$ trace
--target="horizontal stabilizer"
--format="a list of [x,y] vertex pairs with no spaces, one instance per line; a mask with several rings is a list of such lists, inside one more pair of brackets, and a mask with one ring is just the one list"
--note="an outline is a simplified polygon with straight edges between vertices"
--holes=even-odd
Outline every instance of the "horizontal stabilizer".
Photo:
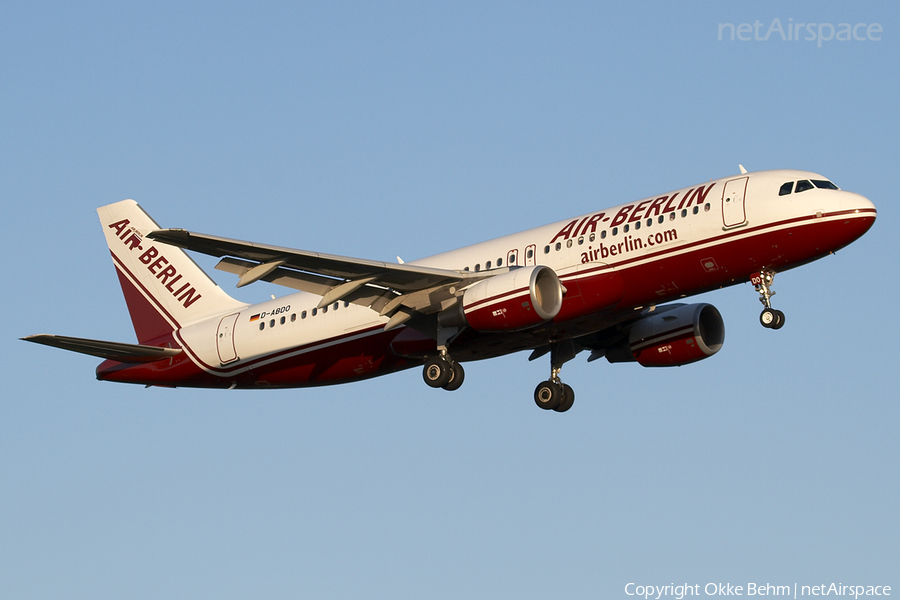
[[110,359],[127,363],[141,363],[150,362],[177,355],[183,351],[178,349],[103,341],[46,334],[39,334],[21,338],[23,340],[46,345],[106,359]]

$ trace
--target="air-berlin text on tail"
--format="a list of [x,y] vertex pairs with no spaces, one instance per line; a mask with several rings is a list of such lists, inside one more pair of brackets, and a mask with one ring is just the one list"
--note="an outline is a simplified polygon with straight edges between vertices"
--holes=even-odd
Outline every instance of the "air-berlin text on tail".
[[689,189],[682,195],[680,190],[671,194],[644,200],[638,203],[622,206],[613,217],[607,216],[605,212],[598,213],[568,222],[550,241],[551,245],[559,239],[568,239],[591,233],[596,232],[598,223],[604,223],[607,228],[616,227],[624,223],[634,223],[646,218],[672,212],[695,205],[699,206],[704,204],[709,193],[716,184],[712,183],[708,185]]
[[143,237],[130,223],[129,219],[124,219],[111,224],[107,227],[116,231],[116,235],[123,243],[124,247],[130,251],[139,250],[144,250],[137,259],[147,266],[147,270],[159,280],[162,286],[187,308],[202,297],[189,281],[175,287],[183,277],[171,263],[154,245],[145,250],[141,244]]

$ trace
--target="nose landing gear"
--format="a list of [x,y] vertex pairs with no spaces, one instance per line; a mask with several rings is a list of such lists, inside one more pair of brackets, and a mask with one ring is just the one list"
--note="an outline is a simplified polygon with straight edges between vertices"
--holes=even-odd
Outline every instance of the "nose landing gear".
[[772,308],[771,303],[771,298],[776,293],[772,290],[772,286],[776,272],[769,270],[764,270],[751,276],[751,283],[755,286],[755,290],[760,294],[759,300],[765,307],[760,316],[760,322],[764,328],[779,329],[785,324],[785,316],[783,312]]

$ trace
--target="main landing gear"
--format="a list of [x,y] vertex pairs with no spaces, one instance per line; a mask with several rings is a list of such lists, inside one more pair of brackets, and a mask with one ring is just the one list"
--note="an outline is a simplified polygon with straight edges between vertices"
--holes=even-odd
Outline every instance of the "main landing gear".
[[465,375],[463,368],[458,362],[452,360],[445,351],[439,356],[428,360],[425,364],[423,372],[423,380],[430,386],[434,388],[442,388],[448,391],[454,391],[460,388],[463,383]]
[[760,322],[764,327],[772,329],[780,329],[785,324],[785,316],[783,312],[772,308],[771,303],[771,297],[776,294],[772,289],[772,285],[775,275],[774,271],[765,270],[751,275],[751,282],[755,286],[755,290],[760,294],[759,300],[765,307],[760,316]]
[[458,327],[448,327],[442,326],[439,321],[437,329],[437,348],[440,355],[428,359],[425,363],[423,371],[423,378],[427,385],[434,388],[442,388],[448,391],[455,391],[462,386],[465,374],[461,365],[450,357],[448,350],[449,344],[460,331]]
[[557,412],[566,412],[573,406],[575,398],[574,390],[568,385],[561,382],[559,375],[563,364],[575,356],[574,344],[571,339],[551,344],[551,375],[549,380],[539,383],[534,392],[535,402],[539,408],[546,410],[553,410]]

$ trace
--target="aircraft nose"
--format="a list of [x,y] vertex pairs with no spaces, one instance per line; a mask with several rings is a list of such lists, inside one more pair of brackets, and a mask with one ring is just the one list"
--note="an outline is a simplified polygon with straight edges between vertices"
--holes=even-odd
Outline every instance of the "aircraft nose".
[[841,207],[842,211],[853,210],[859,213],[869,213],[874,217],[877,215],[877,210],[874,204],[867,198],[859,194],[851,192],[843,192],[841,200]]

